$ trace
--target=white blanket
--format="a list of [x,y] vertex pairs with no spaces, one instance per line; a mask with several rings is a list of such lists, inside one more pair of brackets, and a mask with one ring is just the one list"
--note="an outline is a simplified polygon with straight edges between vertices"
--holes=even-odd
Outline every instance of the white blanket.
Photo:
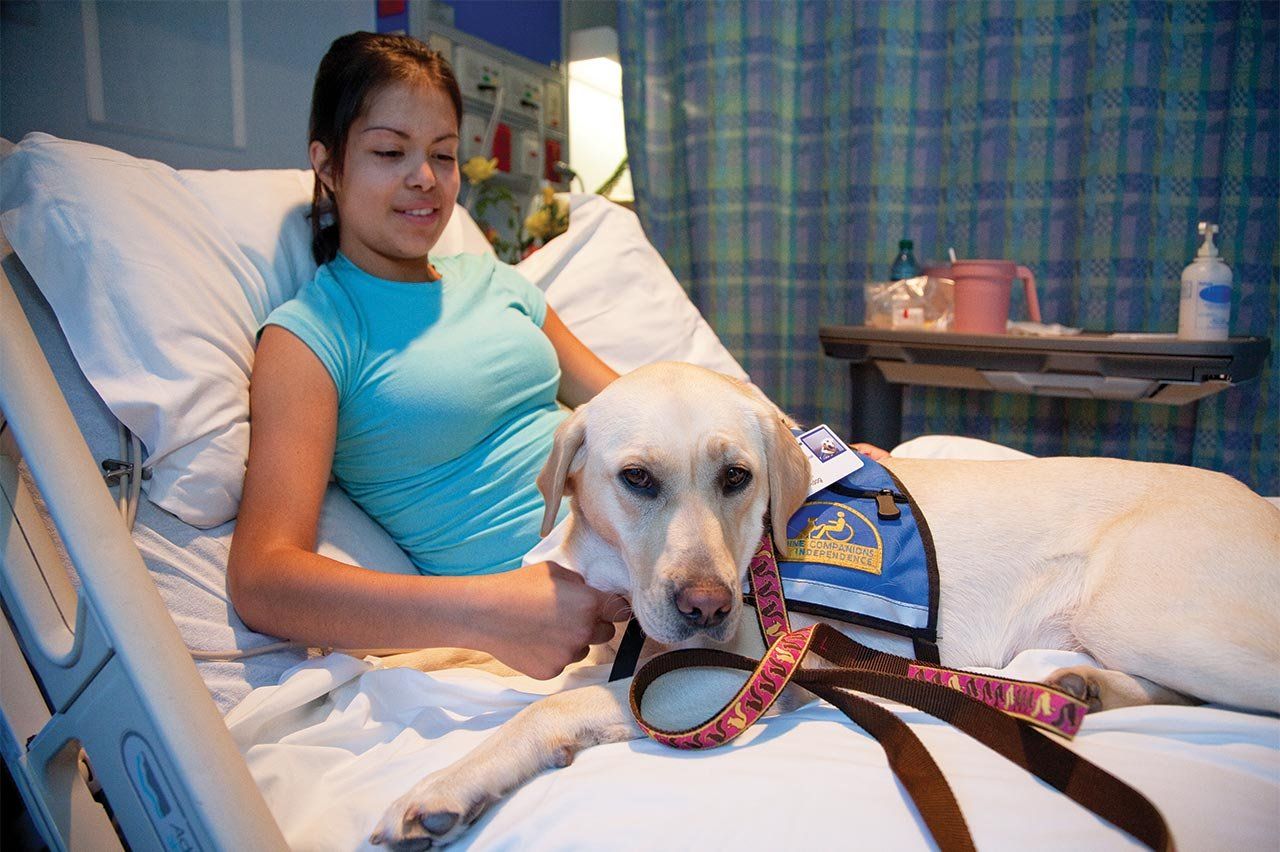
[[[646,740],[587,749],[567,768],[545,772],[485,815],[457,848],[488,849],[689,850],[775,848],[931,848],[910,801],[891,774],[878,744],[827,704],[815,702],[795,712],[765,720],[730,746],[704,753],[680,753]],[[369,661],[335,655],[302,663],[274,686],[257,689],[226,719],[289,842],[297,849],[360,850],[385,807],[421,777],[458,759],[528,703],[549,692],[599,681],[608,674],[604,666],[581,666],[548,683],[459,669],[428,674],[404,669],[379,669]],[[1280,833],[1280,719],[1217,708],[1157,706],[1110,711],[1088,718],[1074,748],[1146,794],[1163,812],[1180,850],[1274,848]],[[1100,849],[1134,846],[1136,842],[951,727],[913,710],[893,705],[927,745],[954,789],[979,848]],[[1032,679],[1088,658],[1059,651],[1029,651],[1000,673]]]

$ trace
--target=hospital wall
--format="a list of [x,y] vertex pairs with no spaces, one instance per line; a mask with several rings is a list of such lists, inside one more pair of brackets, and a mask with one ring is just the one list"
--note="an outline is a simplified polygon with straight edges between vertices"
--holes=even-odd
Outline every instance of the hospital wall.
[[[31,130],[96,143],[184,168],[279,168],[307,166],[305,135],[314,71],[332,39],[351,31],[378,29],[376,0],[252,0],[248,2],[22,2],[7,0],[0,4],[0,135],[15,142]],[[563,54],[564,30],[616,22],[613,2],[450,0],[457,28],[540,62],[558,61]]]
[[305,140],[310,94],[316,66],[332,39],[347,32],[375,27],[374,3],[361,0],[315,3],[261,1],[244,3],[2,3],[0,12],[0,134],[13,141],[34,130],[105,145],[182,168],[305,167]]

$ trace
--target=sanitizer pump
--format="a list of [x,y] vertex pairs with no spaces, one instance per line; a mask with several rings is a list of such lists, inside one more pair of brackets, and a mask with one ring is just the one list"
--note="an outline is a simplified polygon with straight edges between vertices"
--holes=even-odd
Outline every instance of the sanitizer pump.
[[1194,340],[1224,340],[1228,338],[1230,321],[1232,278],[1231,268],[1219,257],[1219,251],[1214,242],[1214,234],[1219,231],[1219,225],[1201,221],[1197,230],[1205,238],[1193,262],[1182,272],[1178,332],[1178,338]]

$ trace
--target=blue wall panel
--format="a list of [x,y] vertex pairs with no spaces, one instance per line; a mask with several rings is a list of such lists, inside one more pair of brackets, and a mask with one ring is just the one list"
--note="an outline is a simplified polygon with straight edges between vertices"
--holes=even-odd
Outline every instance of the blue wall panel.
[[458,29],[540,63],[547,64],[561,61],[561,0],[443,0],[455,10],[454,26]]

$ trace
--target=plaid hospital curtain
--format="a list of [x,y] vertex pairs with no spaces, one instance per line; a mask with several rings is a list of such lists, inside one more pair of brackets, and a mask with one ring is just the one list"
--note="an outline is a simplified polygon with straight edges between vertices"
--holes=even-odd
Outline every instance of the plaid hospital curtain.
[[899,238],[913,238],[920,261],[944,259],[949,245],[962,256],[1016,258],[1036,271],[1045,320],[1094,329],[1155,332],[1176,330],[1179,274],[1197,248],[1196,222],[1208,219],[1222,224],[1222,253],[1234,270],[1233,333],[1270,336],[1273,350],[1262,378],[1184,408],[911,387],[904,406],[904,436],[946,432],[987,438],[1040,455],[1093,454],[1188,463],[1229,472],[1264,493],[1280,494],[1280,322],[1280,87],[1277,52],[1280,4],[1272,2],[880,2],[764,0],[745,2],[623,2],[619,23],[628,142],[638,209],[648,233],[724,341],[763,388],[800,419],[848,428],[848,366],[821,355],[818,325],[862,320],[861,283],[885,278]]

